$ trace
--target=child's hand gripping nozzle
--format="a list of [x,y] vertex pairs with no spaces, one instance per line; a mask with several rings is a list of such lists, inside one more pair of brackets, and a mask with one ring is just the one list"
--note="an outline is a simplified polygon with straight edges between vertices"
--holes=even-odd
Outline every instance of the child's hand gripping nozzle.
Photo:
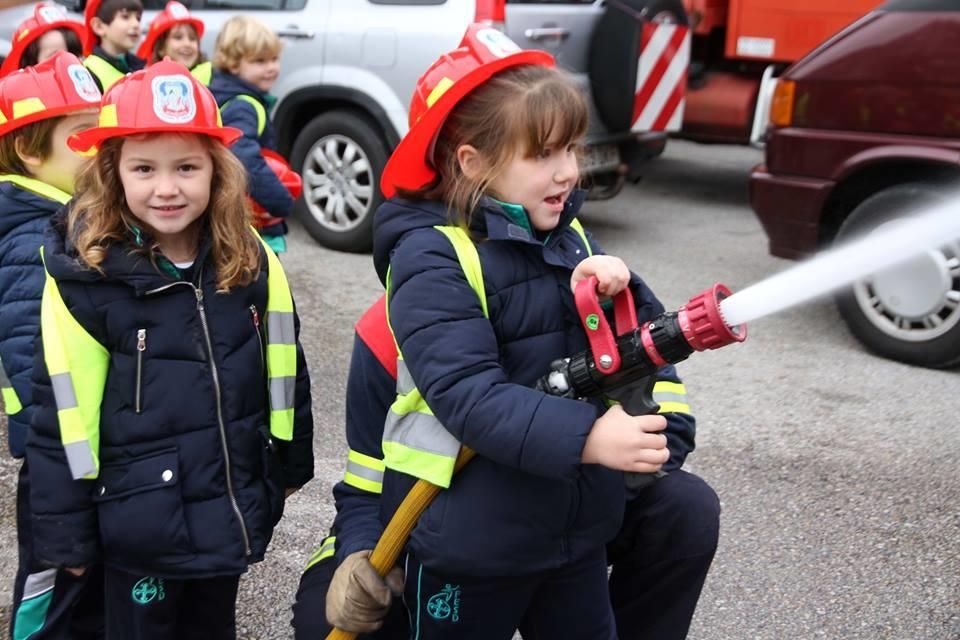
[[[611,329],[597,296],[597,278],[591,277],[580,281],[575,291],[576,306],[591,347],[575,355],[553,362],[549,373],[538,381],[537,389],[552,395],[574,398],[603,398],[619,402],[627,413],[634,416],[658,413],[659,406],[652,397],[657,371],[663,366],[683,361],[694,351],[711,350],[745,340],[747,332],[746,324],[729,327],[721,314],[720,301],[732,294],[727,287],[718,283],[691,299],[676,312],[665,312],[638,327],[634,299],[628,287],[613,299],[616,333]],[[628,474],[626,480],[629,489],[637,490],[650,483],[657,474]]]

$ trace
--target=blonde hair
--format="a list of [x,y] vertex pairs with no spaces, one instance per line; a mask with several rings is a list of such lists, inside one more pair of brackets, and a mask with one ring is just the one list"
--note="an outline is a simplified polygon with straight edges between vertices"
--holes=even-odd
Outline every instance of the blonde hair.
[[[433,155],[433,165],[438,173],[432,182],[417,191],[398,190],[403,198],[425,200],[438,200],[447,204],[450,222],[469,229],[472,216],[482,196],[518,153],[528,158],[538,155],[549,143],[565,147],[585,136],[588,123],[588,107],[582,94],[565,72],[547,66],[525,65],[500,72],[465,97],[452,111],[438,134]],[[458,165],[457,150],[461,145],[470,145],[476,148],[486,161],[486,170],[478,179],[472,180],[466,177]]]
[[[111,245],[125,245],[155,261],[153,247],[132,247],[130,227],[143,224],[129,210],[119,175],[119,161],[124,138],[116,137],[104,141],[92,162],[88,163],[78,176],[76,191],[78,195],[68,215],[67,234],[76,248],[80,262],[102,273],[101,265]],[[250,226],[253,216],[246,194],[246,172],[239,160],[218,140],[205,135],[199,135],[214,163],[210,202],[203,218],[212,240],[211,254],[215,266],[218,290],[224,292],[235,286],[247,285],[256,279],[260,266],[260,246]],[[145,137],[159,134],[141,134]]]
[[250,16],[238,15],[228,20],[221,29],[216,40],[213,61],[213,67],[224,72],[234,68],[244,59],[254,58],[261,55],[279,55],[282,47],[282,43],[277,35],[265,24],[259,20]]

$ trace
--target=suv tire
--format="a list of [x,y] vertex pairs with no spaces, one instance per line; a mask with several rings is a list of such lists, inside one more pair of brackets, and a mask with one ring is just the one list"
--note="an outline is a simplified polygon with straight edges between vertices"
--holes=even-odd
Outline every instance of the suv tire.
[[[836,295],[836,301],[840,312],[854,336],[872,351],[882,356],[910,364],[934,368],[947,368],[960,364],[960,279],[957,263],[960,259],[960,238],[901,265],[866,278]],[[841,242],[870,232],[882,226],[898,224],[908,213],[943,200],[945,193],[935,185],[924,183],[906,183],[885,189],[869,197],[859,204],[842,224],[837,235],[837,241]]]
[[303,177],[303,196],[296,202],[295,212],[310,234],[318,243],[335,250],[354,252],[368,252],[372,246],[372,229],[374,214],[383,198],[378,184],[388,157],[386,147],[374,124],[355,112],[344,110],[335,110],[315,116],[297,136],[291,150],[291,164]]

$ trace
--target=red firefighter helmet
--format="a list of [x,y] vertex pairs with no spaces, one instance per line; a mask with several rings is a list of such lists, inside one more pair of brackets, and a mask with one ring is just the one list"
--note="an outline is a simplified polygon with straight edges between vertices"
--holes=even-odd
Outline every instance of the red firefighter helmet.
[[[261,154],[267,165],[294,199],[298,198],[302,192],[302,178],[290,166],[284,158],[276,152],[266,149],[261,149]],[[253,200],[250,200],[255,216],[254,225],[258,228],[273,226],[283,222],[283,218],[273,216],[268,213]]]
[[127,75],[112,86],[103,97],[98,126],[70,136],[68,143],[73,150],[83,154],[91,153],[102,141],[113,137],[144,133],[192,133],[212,136],[227,145],[231,144],[243,134],[234,127],[223,127],[216,101],[208,88],[201,83],[182,65],[167,58],[142,70]]
[[84,12],[84,30],[85,36],[83,40],[83,52],[84,56],[89,56],[92,52],[97,43],[97,37],[92,28],[92,21],[100,7],[102,0],[87,0]]
[[16,70],[20,67],[22,56],[28,46],[49,31],[60,28],[65,28],[74,32],[82,43],[86,40],[84,26],[80,22],[70,19],[57,7],[40,3],[35,6],[33,15],[22,22],[17,28],[13,35],[11,48],[10,52],[0,67],[0,77]]
[[89,72],[77,57],[65,51],[58,51],[48,59],[35,65],[18,70],[0,79],[0,136],[31,123],[81,110],[96,110],[100,107],[101,94]]
[[197,33],[198,38],[202,38],[204,31],[204,24],[200,19],[193,17],[185,6],[176,0],[172,0],[166,4],[166,8],[152,20],[144,40],[135,54],[140,58],[149,62],[152,55],[153,48],[158,38],[171,29],[180,24],[188,24],[193,26]]
[[382,175],[380,187],[386,197],[392,197],[398,188],[415,190],[430,182],[437,175],[431,161],[433,144],[448,115],[463,98],[498,72],[521,65],[555,66],[555,60],[549,53],[536,50],[522,50],[503,33],[485,24],[475,23],[469,26],[458,48],[441,56],[419,79],[409,109],[410,128],[389,159]]

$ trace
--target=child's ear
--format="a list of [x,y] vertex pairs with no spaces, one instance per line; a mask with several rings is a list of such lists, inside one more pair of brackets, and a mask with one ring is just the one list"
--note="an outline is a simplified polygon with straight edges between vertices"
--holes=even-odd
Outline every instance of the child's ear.
[[24,146],[24,142],[23,138],[18,136],[14,142],[14,151],[21,161],[32,175],[36,174],[36,170],[42,166],[44,159],[39,156],[26,153],[23,148]]
[[460,168],[464,175],[470,180],[479,180],[486,168],[486,162],[482,154],[473,145],[465,144],[458,147],[456,153],[456,157]]
[[102,20],[98,17],[94,16],[91,21],[90,26],[95,35],[101,38],[105,35],[109,25]]

